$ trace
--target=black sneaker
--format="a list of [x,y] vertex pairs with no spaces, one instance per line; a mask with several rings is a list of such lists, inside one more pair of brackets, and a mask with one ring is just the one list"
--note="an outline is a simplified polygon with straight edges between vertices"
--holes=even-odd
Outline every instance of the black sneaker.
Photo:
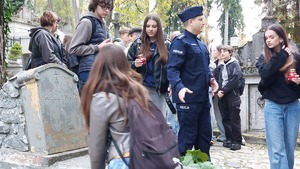
[[230,148],[230,150],[240,150],[241,148],[241,144],[237,143],[233,143]]
[[223,147],[231,148],[230,147],[232,146],[232,142],[230,140],[227,140],[223,141]]

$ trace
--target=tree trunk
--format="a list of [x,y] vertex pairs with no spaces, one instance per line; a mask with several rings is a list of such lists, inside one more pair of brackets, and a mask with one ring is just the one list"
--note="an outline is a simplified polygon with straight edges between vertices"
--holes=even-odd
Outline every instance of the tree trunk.
[[[208,25],[205,29],[205,40],[204,41],[207,46],[209,45],[209,37],[208,30],[209,32],[209,28]],[[204,3],[205,17],[205,18],[208,23],[208,11],[207,8],[208,10],[207,5],[207,0],[205,0]]]
[[4,43],[4,39],[3,22],[3,18],[2,18],[4,14],[3,12],[4,10],[3,4],[4,5],[2,0],[1,0],[0,5],[0,85],[1,87],[4,82],[4,49],[5,51]]
[[75,24],[76,26],[79,22],[80,17],[79,4],[78,5],[79,1],[77,4],[77,0],[72,0],[72,5],[74,13],[75,19]]
[[49,0],[49,6],[51,11],[54,11],[53,4],[53,0]]
[[228,24],[229,14],[229,10],[227,9],[225,9],[225,23],[224,30],[225,28],[224,33],[224,45],[228,45]]

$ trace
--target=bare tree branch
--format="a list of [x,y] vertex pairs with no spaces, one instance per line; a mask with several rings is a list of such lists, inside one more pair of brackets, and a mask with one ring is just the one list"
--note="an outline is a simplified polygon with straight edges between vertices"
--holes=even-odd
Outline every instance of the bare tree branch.
[[139,8],[137,3],[136,0],[135,1],[135,5],[137,9],[140,13],[145,13],[139,9],[141,8]]

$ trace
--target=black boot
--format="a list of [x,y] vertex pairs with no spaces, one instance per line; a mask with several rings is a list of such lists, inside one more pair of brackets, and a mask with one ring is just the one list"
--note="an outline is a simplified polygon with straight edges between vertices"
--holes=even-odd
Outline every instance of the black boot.
[[223,141],[223,147],[231,148],[230,147],[232,146],[232,142],[230,140],[227,140]]
[[241,144],[237,143],[233,143],[230,148],[230,150],[240,150],[241,148]]

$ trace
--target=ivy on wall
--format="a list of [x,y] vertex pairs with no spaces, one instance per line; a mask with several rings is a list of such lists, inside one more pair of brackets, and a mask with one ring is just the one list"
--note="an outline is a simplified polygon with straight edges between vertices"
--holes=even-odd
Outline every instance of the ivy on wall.
[[7,40],[10,32],[10,29],[8,23],[11,22],[11,19],[13,12],[12,4],[11,4],[10,0],[3,0],[4,3],[3,4],[4,11],[3,18],[3,25],[4,37],[5,35],[4,39]]
[[4,10],[3,19],[4,33],[5,39],[9,39],[8,38],[10,31],[8,24],[11,20],[13,13],[18,11],[24,4],[25,0],[3,0],[3,6]]

